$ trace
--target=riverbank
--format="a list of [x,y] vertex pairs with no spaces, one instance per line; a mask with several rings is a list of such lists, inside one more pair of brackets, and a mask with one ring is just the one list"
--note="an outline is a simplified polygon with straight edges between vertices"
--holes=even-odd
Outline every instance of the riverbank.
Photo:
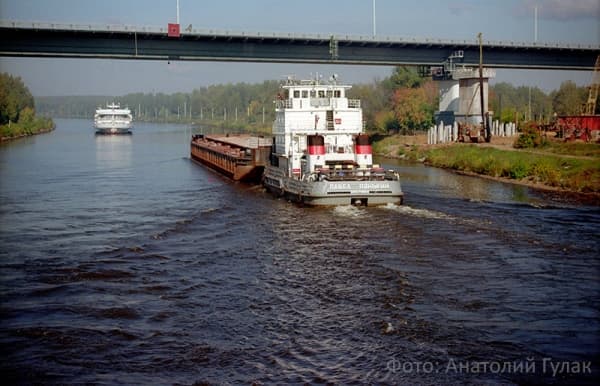
[[12,141],[17,139],[31,136],[50,132],[55,129],[55,125],[51,118],[37,118],[33,121],[26,124],[22,123],[13,123],[4,125],[0,125],[0,142]]
[[512,144],[516,138],[494,138],[490,144],[462,144],[426,145],[426,136],[390,136],[373,143],[374,153],[383,156],[422,162],[431,166],[453,170],[463,174],[476,175],[501,181],[523,185],[556,193],[575,194],[585,201],[600,203],[600,144],[552,142],[545,147],[533,149],[514,149]]

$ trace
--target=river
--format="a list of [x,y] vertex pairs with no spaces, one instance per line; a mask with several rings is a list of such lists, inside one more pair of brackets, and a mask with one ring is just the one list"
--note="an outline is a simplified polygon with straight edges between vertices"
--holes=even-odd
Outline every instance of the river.
[[312,208],[298,206],[270,196],[258,187],[234,183],[189,160],[189,130],[184,126],[137,123],[132,136],[94,136],[90,120],[57,120],[55,132],[0,145],[0,343],[3,351],[0,369],[5,384],[270,384],[301,383],[442,384],[597,383],[599,375],[600,339],[600,208],[552,200],[526,188],[452,173],[428,167],[382,159],[378,162],[401,171],[405,196],[404,206]]

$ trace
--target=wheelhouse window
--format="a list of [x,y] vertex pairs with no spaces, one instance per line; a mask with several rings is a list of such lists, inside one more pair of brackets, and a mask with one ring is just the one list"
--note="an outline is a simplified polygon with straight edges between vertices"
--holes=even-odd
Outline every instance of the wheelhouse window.
[[308,91],[306,90],[302,90],[302,98],[308,98]]
[[325,98],[325,91],[323,90],[318,90],[318,94],[319,98]]
[[294,90],[293,94],[294,98],[299,98],[300,96],[300,91],[298,90]]
[[310,96],[311,98],[315,98],[316,96],[316,90],[310,90]]
[[340,98],[341,96],[341,91],[339,90],[334,90],[334,97],[336,98]]

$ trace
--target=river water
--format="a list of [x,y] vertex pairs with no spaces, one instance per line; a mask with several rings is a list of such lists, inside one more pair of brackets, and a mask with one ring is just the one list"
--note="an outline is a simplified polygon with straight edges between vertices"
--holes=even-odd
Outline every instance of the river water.
[[5,384],[265,384],[303,383],[442,384],[597,383],[600,352],[600,208],[555,201],[524,188],[388,160],[379,163],[401,170],[406,197],[404,206],[307,208],[276,199],[256,187],[233,183],[189,160],[186,126],[137,123],[132,136],[94,136],[89,120],[58,120],[55,132],[0,145],[0,317],[1,373]]

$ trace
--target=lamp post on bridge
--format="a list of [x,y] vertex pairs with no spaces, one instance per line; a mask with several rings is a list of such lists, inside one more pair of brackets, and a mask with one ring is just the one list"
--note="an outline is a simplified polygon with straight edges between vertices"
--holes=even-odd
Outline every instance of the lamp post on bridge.
[[377,36],[376,35],[376,11],[375,0],[373,0],[372,3],[372,7],[373,25],[373,37]]
[[179,0],[177,0],[176,3],[176,22],[175,24],[171,23],[168,23],[168,27],[167,31],[168,37],[172,37],[179,38],[180,36],[180,28],[179,7]]

